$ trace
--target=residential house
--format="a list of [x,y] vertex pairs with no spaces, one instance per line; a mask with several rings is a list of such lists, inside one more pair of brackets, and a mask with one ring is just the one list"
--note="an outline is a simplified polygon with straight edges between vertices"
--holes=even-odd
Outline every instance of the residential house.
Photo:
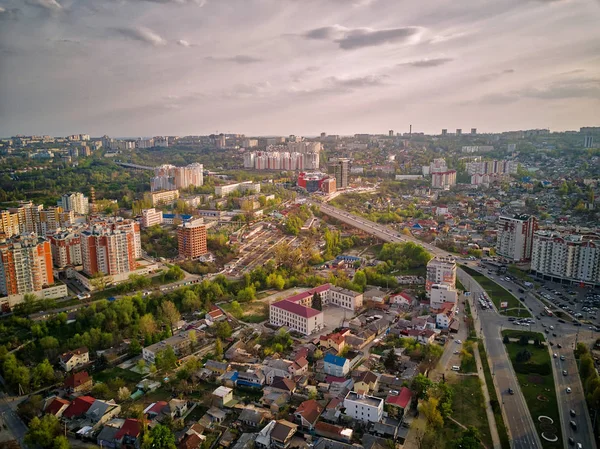
[[89,363],[89,352],[87,348],[82,347],[73,351],[62,354],[59,358],[59,363],[62,368],[67,372],[68,372],[79,366],[83,366]]
[[262,372],[264,373],[266,382],[268,385],[272,384],[276,377],[292,378],[293,376],[290,367],[294,362],[289,361],[280,359],[273,359],[267,361],[262,367]]
[[403,419],[402,418],[406,410],[410,409],[412,401],[412,391],[406,387],[402,387],[397,395],[388,395],[385,401],[385,408],[389,416],[399,419]]
[[242,433],[235,444],[232,449],[254,449],[255,434],[251,433]]
[[335,376],[340,377],[346,376],[350,370],[350,361],[344,357],[337,356],[330,353],[327,353],[324,358],[324,373]]
[[205,315],[205,319],[208,321],[212,323],[226,319],[226,316],[224,312],[219,308],[215,306],[213,306],[209,312]]
[[364,301],[369,301],[369,302],[381,304],[384,303],[386,293],[379,288],[375,287],[371,288],[364,292],[363,297]]
[[236,385],[241,386],[245,386],[258,388],[262,388],[265,383],[265,375],[259,370],[249,370],[245,372],[238,372],[238,376],[236,381]]
[[454,318],[455,310],[455,303],[444,303],[440,309],[436,311],[436,327],[440,329],[448,329]]
[[272,384],[269,388],[272,391],[279,391],[293,395],[296,389],[296,383],[291,379],[280,377],[275,377]]
[[276,424],[276,420],[272,420],[262,429],[260,431],[256,436],[255,441],[255,447],[258,449],[271,449],[271,434]]
[[297,430],[297,425],[286,420],[277,420],[270,435],[271,439],[271,447],[275,449],[285,449],[289,448],[292,438],[295,434]]
[[213,398],[212,404],[219,407],[224,407],[233,401],[233,389],[225,386],[219,386],[212,392]]
[[156,419],[163,414],[163,410],[166,410],[169,404],[165,401],[158,401],[151,404],[145,408],[143,412],[145,416],[146,416],[148,420],[152,421]]
[[262,406],[268,407],[271,412],[277,413],[284,407],[289,403],[290,398],[289,394],[281,391],[275,390],[277,391],[265,391],[265,393],[261,399]]
[[409,308],[415,305],[418,301],[413,296],[406,292],[403,292],[390,296],[390,304],[397,304],[404,308]]
[[369,433],[383,439],[395,441],[398,437],[399,432],[401,428],[401,422],[395,419],[385,417],[387,418],[383,418],[381,422],[373,423],[369,426]]
[[121,412],[121,406],[117,404],[114,400],[107,401],[96,399],[85,413],[86,418],[94,429],[99,427],[116,416]]
[[315,435],[325,438],[329,438],[338,441],[349,443],[352,441],[353,430],[349,428],[346,428],[336,425],[320,421],[316,423],[315,428]]
[[296,422],[304,429],[313,430],[320,416],[323,411],[323,408],[316,400],[312,399],[303,402],[299,405],[294,414]]
[[207,439],[203,435],[199,435],[195,433],[186,434],[176,447],[179,449],[200,449],[203,443]]
[[434,331],[428,329],[426,330],[410,329],[408,332],[408,336],[416,339],[418,343],[425,344],[430,344],[434,343],[436,334]]
[[341,352],[345,345],[346,336],[350,334],[350,329],[346,329],[340,332],[332,333],[327,335],[321,336],[319,341],[319,345],[322,349],[326,349],[331,348],[337,352]]
[[63,417],[68,419],[72,419],[81,417],[85,415],[85,414],[95,401],[95,398],[88,396],[80,396],[75,398],[63,413]]
[[115,440],[119,442],[119,446],[122,448],[135,448],[139,447],[138,440],[140,436],[142,429],[142,423],[138,420],[129,418],[125,420],[123,425],[115,435]]
[[142,355],[143,359],[150,364],[154,364],[155,362],[156,354],[163,351],[168,347],[172,348],[174,353],[180,358],[188,354],[191,348],[191,341],[189,337],[189,331],[183,331],[164,340],[144,348],[143,347]]
[[291,365],[290,364],[289,370],[295,377],[307,374],[309,370],[309,363],[307,359],[303,357],[297,357]]
[[207,413],[210,417],[213,423],[217,423],[219,424],[223,422],[225,420],[226,416],[226,412],[219,408],[212,406],[212,408],[211,406],[207,412]]
[[206,368],[216,375],[222,375],[229,370],[229,364],[225,362],[220,362],[212,360],[208,360],[205,364],[205,368]]
[[374,373],[370,371],[360,371],[356,376],[352,375],[354,382],[353,391],[363,394],[368,394],[377,390],[378,384],[378,376]]
[[71,404],[70,401],[63,399],[59,397],[54,397],[48,400],[44,409],[44,413],[53,415],[57,417],[57,418],[61,418],[64,412],[69,406]]
[[73,373],[68,376],[65,381],[64,384],[66,390],[71,393],[78,393],[87,392],[91,390],[92,386],[92,379],[86,371],[80,371],[82,372]]
[[113,419],[105,424],[102,429],[96,437],[96,444],[102,448],[116,449],[118,442],[116,438],[121,428],[124,424],[125,420],[121,419]]
[[188,409],[188,401],[184,400],[173,398],[168,403],[166,411],[173,419],[182,418],[186,413]]
[[257,429],[261,426],[264,421],[264,413],[256,409],[248,408],[244,408],[240,414],[237,421],[245,427],[253,429]]
[[383,399],[377,397],[359,394],[352,391],[347,394],[344,400],[345,413],[354,419],[369,422],[380,422],[383,416],[384,404]]

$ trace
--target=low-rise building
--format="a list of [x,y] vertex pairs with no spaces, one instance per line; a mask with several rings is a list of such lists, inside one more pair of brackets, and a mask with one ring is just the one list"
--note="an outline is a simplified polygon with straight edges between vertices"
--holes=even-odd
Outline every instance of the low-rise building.
[[77,367],[85,365],[89,363],[89,352],[87,348],[83,347],[77,349],[73,351],[62,354],[59,358],[59,364],[67,373]]
[[327,353],[324,358],[324,372],[327,374],[338,377],[344,377],[349,373],[350,369],[350,361],[344,357],[337,356],[330,353]]
[[384,409],[384,400],[377,397],[359,394],[353,391],[348,393],[344,399],[344,406],[346,410],[346,414],[354,419],[366,422],[378,422],[382,420]]
[[81,371],[70,375],[66,378],[64,384],[65,388],[68,392],[75,393],[80,393],[90,391],[92,387],[93,383],[92,379],[86,371]]
[[229,403],[233,401],[233,389],[223,386],[218,386],[213,392],[213,404],[217,407],[225,407]]
[[145,199],[149,200],[153,207],[172,204],[179,198],[179,190],[158,190],[160,191],[148,192],[145,195]]
[[320,416],[323,411],[323,408],[316,400],[312,399],[303,402],[300,404],[294,413],[295,421],[304,429],[313,430]]
[[149,208],[151,209],[146,209],[142,210],[142,215],[141,224],[142,228],[147,228],[156,225],[161,225],[163,222],[163,212],[154,208]]
[[171,347],[176,355],[180,358],[189,353],[191,346],[191,342],[188,331],[184,331],[155,344],[143,348],[142,356],[144,360],[150,364],[154,364],[155,362],[156,354],[164,350],[168,347]]

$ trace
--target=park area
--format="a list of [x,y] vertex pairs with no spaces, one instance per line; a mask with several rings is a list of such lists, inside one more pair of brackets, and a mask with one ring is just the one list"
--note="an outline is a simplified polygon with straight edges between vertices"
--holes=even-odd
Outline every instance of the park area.
[[[453,380],[448,381],[453,392],[452,412],[451,417],[458,422],[466,426],[473,426],[479,431],[479,435],[483,444],[489,449],[493,447],[492,439],[490,433],[489,424],[485,408],[485,402],[479,377],[475,376],[458,376]],[[450,428],[455,427],[452,422]]]
[[507,316],[524,317],[532,317],[528,309],[513,295],[503,287],[475,270],[466,266],[462,265],[459,267],[472,277],[487,293],[498,310],[501,310],[501,303],[506,302],[508,306],[506,312],[505,312]]
[[[547,436],[554,434],[557,438],[557,442],[544,441],[544,448],[563,448],[560,420],[550,354],[543,335],[535,332],[506,330],[502,333],[504,343],[517,377],[521,391],[524,397],[537,430]],[[546,416],[554,420],[552,425],[537,418],[541,416]]]

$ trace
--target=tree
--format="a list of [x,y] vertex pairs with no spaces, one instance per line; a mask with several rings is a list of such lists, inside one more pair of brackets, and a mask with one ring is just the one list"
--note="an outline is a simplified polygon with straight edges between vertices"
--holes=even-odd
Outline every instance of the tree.
[[157,352],[155,358],[155,363],[158,370],[169,370],[174,368],[177,366],[178,358],[174,352],[173,348],[171,346],[167,346],[166,348],[161,351]]
[[214,325],[215,334],[218,338],[222,339],[226,339],[232,336],[232,331],[231,327],[227,321],[220,321]]
[[216,359],[218,360],[222,360],[223,356],[223,348],[222,343],[220,338],[217,338],[215,342],[215,346],[214,353]]
[[527,346],[529,343],[529,337],[528,337],[525,335],[521,335],[519,339],[519,344],[523,346]]
[[146,367],[146,362],[143,358],[139,360],[138,361],[136,364],[137,369],[140,374],[144,374]]
[[355,273],[353,280],[354,283],[359,286],[363,289],[366,287],[367,283],[367,278],[365,272],[361,270],[360,270]]
[[481,443],[479,431],[473,426],[469,426],[466,430],[464,430],[460,438],[459,438],[453,442],[453,447],[456,449],[478,449],[481,447]]
[[118,389],[118,391],[117,396],[120,401],[124,401],[128,399],[131,395],[131,393],[129,389],[125,386],[124,386]]
[[148,313],[142,316],[139,321],[139,327],[140,331],[143,335],[148,336],[154,335],[157,331],[157,326],[153,315]]
[[150,431],[145,434],[141,445],[141,449],[175,449],[175,438],[173,433],[167,426],[159,424],[153,427]]
[[413,380],[411,385],[411,389],[415,392],[417,399],[423,399],[426,397],[428,389],[433,385],[433,382],[422,374],[418,374]]
[[285,281],[281,274],[273,273],[272,273],[267,276],[267,278],[266,282],[268,287],[274,288],[278,290],[282,290],[285,286]]
[[170,326],[171,334],[173,334],[173,329],[177,322],[181,319],[181,315],[172,301],[166,300],[161,303],[160,308],[160,314],[162,319]]
[[395,369],[397,362],[397,358],[395,353],[394,348],[390,348],[388,351],[384,360],[384,366],[390,371]]
[[47,414],[41,418],[35,417],[30,421],[28,430],[25,436],[25,441],[28,445],[35,446],[39,446],[43,448],[49,448],[52,446],[54,439],[60,434],[60,424],[57,417],[51,414]]
[[55,437],[54,441],[52,445],[52,449],[70,449],[71,447],[69,440],[63,435],[58,435],[60,436]]
[[43,409],[44,401],[41,395],[31,395],[30,398],[20,403],[17,408],[19,414],[24,420],[29,421],[35,417],[41,415]]
[[430,397],[424,401],[422,401],[419,407],[420,412],[424,414],[429,426],[436,428],[440,428],[444,425],[444,421],[439,409],[438,408],[439,402],[438,398]]
[[232,301],[231,304],[231,312],[233,316],[239,319],[243,317],[243,311],[238,301]]
[[182,303],[183,310],[188,311],[196,311],[201,308],[202,302],[199,297],[197,293],[192,290],[187,290],[184,294],[183,298]]
[[311,306],[312,308],[317,310],[322,311],[322,299],[320,294],[316,292],[315,292],[312,298]]
[[94,289],[101,291],[105,290],[110,283],[112,283],[112,279],[110,276],[106,276],[103,272],[98,271],[92,275],[90,282]]
[[93,397],[100,399],[106,399],[104,400],[112,399],[112,393],[110,389],[106,383],[96,383],[93,387],[91,393]]
[[503,339],[503,343],[505,344],[509,344],[510,343],[510,339],[509,339],[508,335],[504,335]]
[[33,371],[33,381],[34,389],[44,385],[52,383],[55,379],[55,375],[54,370],[48,360],[49,359],[44,359],[42,363],[38,364]]
[[190,341],[192,349],[192,351],[195,350],[196,345],[198,340],[196,330],[192,329],[193,330],[188,331],[188,338]]
[[527,349],[523,349],[516,354],[516,362],[520,363],[524,363],[530,360],[532,355]]
[[249,286],[244,288],[238,291],[237,296],[236,296],[238,301],[243,302],[249,302],[255,299],[256,299],[256,291],[255,286],[251,285]]
[[314,361],[315,360],[319,360],[323,358],[323,354],[322,350],[318,349],[316,349],[313,354]]

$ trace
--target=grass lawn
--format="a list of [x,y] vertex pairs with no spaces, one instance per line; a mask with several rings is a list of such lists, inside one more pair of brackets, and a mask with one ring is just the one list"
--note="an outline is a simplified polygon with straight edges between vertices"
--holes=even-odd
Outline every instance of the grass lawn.
[[505,423],[501,411],[496,390],[494,386],[492,377],[485,349],[482,341],[478,341],[478,346],[487,387],[496,423],[501,445],[503,449],[510,449],[510,443]]
[[[243,315],[239,319],[244,322],[249,323],[259,323],[268,320],[269,316],[269,305],[266,303],[257,301],[253,301],[248,303],[242,303],[241,306],[243,311]],[[231,307],[230,303],[224,303],[219,305],[226,311],[231,313]]]
[[452,418],[466,426],[473,426],[479,430],[482,442],[489,448],[493,447],[485,406],[481,383],[478,376],[465,376],[463,377],[458,377],[456,383],[451,383],[450,386],[454,392],[452,408]]
[[456,288],[457,290],[468,291],[460,281],[457,277],[456,282]]
[[481,287],[485,290],[498,309],[500,309],[500,302],[508,302],[508,309],[514,309],[506,311],[508,316],[519,316],[519,312],[518,308],[521,307],[520,316],[525,317],[531,317],[529,310],[514,296],[502,286],[476,271],[461,264],[460,268],[470,275],[473,279],[479,283]]
[[142,376],[132,371],[114,367],[93,374],[92,376],[94,381],[97,382],[107,383],[110,380],[118,377],[124,380],[128,384],[134,386],[142,380]]
[[[536,428],[541,432],[540,424],[537,418],[541,415],[548,416],[554,420],[555,426],[559,440],[555,443],[544,442],[544,448],[552,448],[559,449],[563,447],[555,385],[551,369],[550,374],[546,375],[521,373],[517,372],[516,375],[522,392],[528,407]],[[547,365],[551,368],[551,359],[550,354],[546,345],[537,347],[532,344],[524,346],[514,342],[505,345],[514,368],[516,361],[516,356],[518,352],[526,348],[531,354],[531,359],[525,364],[530,364]],[[534,332],[518,331],[503,331],[503,335],[508,335],[512,337],[519,335],[527,335],[530,339],[541,338],[544,342],[542,334]],[[541,397],[545,400],[537,399]]]

